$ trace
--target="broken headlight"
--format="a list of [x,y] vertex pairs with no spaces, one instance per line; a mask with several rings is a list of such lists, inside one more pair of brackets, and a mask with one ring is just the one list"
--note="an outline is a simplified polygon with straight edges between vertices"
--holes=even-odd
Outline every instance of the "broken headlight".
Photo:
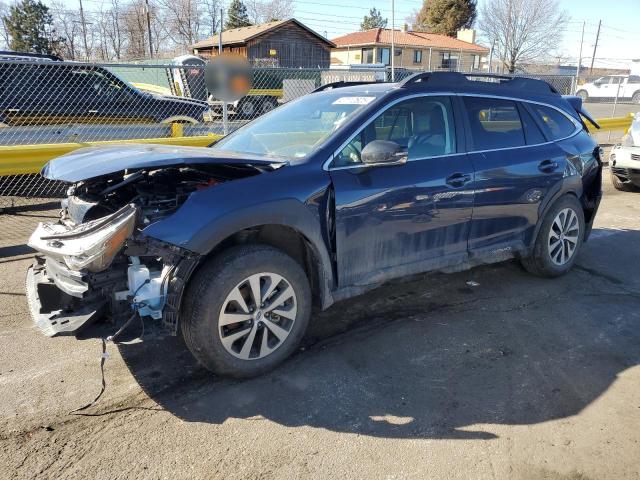
[[116,255],[133,232],[136,223],[137,209],[134,205],[127,205],[113,214],[96,220],[81,224],[70,229],[60,224],[40,224],[29,240],[28,244],[40,252],[64,262],[69,269],[76,270],[87,269],[94,272],[102,271],[110,265]]

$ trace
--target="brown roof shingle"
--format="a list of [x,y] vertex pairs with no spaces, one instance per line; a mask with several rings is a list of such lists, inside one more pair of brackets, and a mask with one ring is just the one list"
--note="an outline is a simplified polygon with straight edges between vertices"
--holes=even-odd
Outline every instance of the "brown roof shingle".
[[[456,50],[460,49],[470,51],[474,51],[486,53],[489,49],[481,46],[444,35],[421,32],[395,30],[394,39],[395,45],[400,47],[404,46],[411,47],[429,47]],[[387,45],[391,44],[391,29],[374,28],[369,30],[354,32],[331,40],[338,47],[374,45],[378,44]]]
[[[222,32],[223,45],[241,44],[245,43],[249,40],[283,25],[292,22],[298,25],[327,43],[331,46],[335,46],[332,42],[318,34],[308,27],[294,18],[290,19],[275,21],[262,24],[226,30]],[[192,49],[214,47],[218,47],[218,34],[214,36],[198,42],[191,46]]]

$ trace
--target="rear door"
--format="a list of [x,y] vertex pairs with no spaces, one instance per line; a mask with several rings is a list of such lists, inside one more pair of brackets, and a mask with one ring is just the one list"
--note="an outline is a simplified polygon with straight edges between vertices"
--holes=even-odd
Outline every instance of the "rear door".
[[466,115],[468,148],[475,170],[474,206],[469,239],[469,250],[472,255],[493,257],[510,256],[516,251],[521,250],[528,244],[538,219],[540,202],[562,179],[565,161],[563,151],[552,142],[548,142],[528,111],[515,100],[488,97],[461,96]]
[[[335,214],[338,275],[340,286],[369,284],[397,276],[428,270],[449,263],[457,263],[467,259],[467,241],[473,201],[472,181],[473,175],[472,165],[455,134],[462,127],[455,121],[452,97],[423,95],[402,101],[390,107],[367,124],[335,155],[330,171],[335,193]],[[408,151],[408,160],[405,164],[365,167],[360,160],[361,150],[372,140],[388,140],[396,142]]]

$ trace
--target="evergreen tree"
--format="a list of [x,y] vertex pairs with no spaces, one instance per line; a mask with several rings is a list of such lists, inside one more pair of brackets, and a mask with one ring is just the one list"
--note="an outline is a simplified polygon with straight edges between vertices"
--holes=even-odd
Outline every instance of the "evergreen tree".
[[226,13],[227,19],[225,23],[225,29],[230,29],[243,27],[252,25],[248,15],[246,7],[241,0],[232,0],[229,7],[228,11]]
[[10,37],[9,48],[15,51],[27,53],[32,53],[51,54],[56,53],[57,47],[61,40],[52,38],[53,29],[52,24],[53,20],[48,8],[39,0],[23,0],[10,7],[8,14],[2,18],[6,29]]
[[375,8],[371,8],[369,14],[364,16],[361,26],[362,31],[371,29],[376,28],[386,28],[387,24],[387,19],[382,17],[381,12]]
[[415,23],[413,27],[415,31],[423,31],[455,37],[458,30],[471,27],[476,17],[476,0],[424,0],[423,6],[417,15]]

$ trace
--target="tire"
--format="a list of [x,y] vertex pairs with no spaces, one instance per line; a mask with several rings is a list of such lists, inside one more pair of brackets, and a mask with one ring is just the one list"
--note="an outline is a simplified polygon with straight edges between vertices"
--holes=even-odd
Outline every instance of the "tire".
[[[549,278],[561,276],[569,271],[574,263],[581,247],[585,229],[584,214],[582,207],[577,198],[572,195],[564,195],[547,212],[542,222],[531,254],[527,257],[522,259],[521,262],[526,270],[535,275]],[[565,229],[560,228],[564,218],[566,220]],[[555,239],[561,243],[555,243]],[[552,238],[552,227],[554,232]]]
[[635,187],[632,183],[628,181],[626,182],[622,180],[618,176],[611,172],[610,174],[613,186],[616,190],[628,192],[636,191]]
[[[187,289],[182,316],[181,330],[186,344],[196,359],[215,374],[239,378],[247,378],[262,374],[273,369],[288,357],[298,346],[307,328],[311,311],[311,294],[309,282],[303,269],[295,260],[276,248],[259,244],[247,244],[228,249],[204,264],[191,280]],[[257,277],[261,296],[271,293],[263,300],[264,308],[256,308],[253,312],[245,313],[253,306],[252,283]],[[272,306],[276,302],[281,308]]]
[[238,106],[238,113],[242,119],[250,119],[255,117],[259,115],[259,110],[257,101],[255,97],[247,96],[241,100]]
[[632,102],[636,104],[640,104],[640,91],[636,91],[638,92],[634,92],[634,93],[632,96]]
[[264,114],[272,110],[276,107],[277,107],[277,101],[275,98],[271,97],[265,97],[262,102],[260,108],[261,114]]
[[577,96],[582,99],[583,102],[585,102],[589,100],[589,96],[587,91],[583,90],[578,90],[580,91],[576,92],[576,96]]

